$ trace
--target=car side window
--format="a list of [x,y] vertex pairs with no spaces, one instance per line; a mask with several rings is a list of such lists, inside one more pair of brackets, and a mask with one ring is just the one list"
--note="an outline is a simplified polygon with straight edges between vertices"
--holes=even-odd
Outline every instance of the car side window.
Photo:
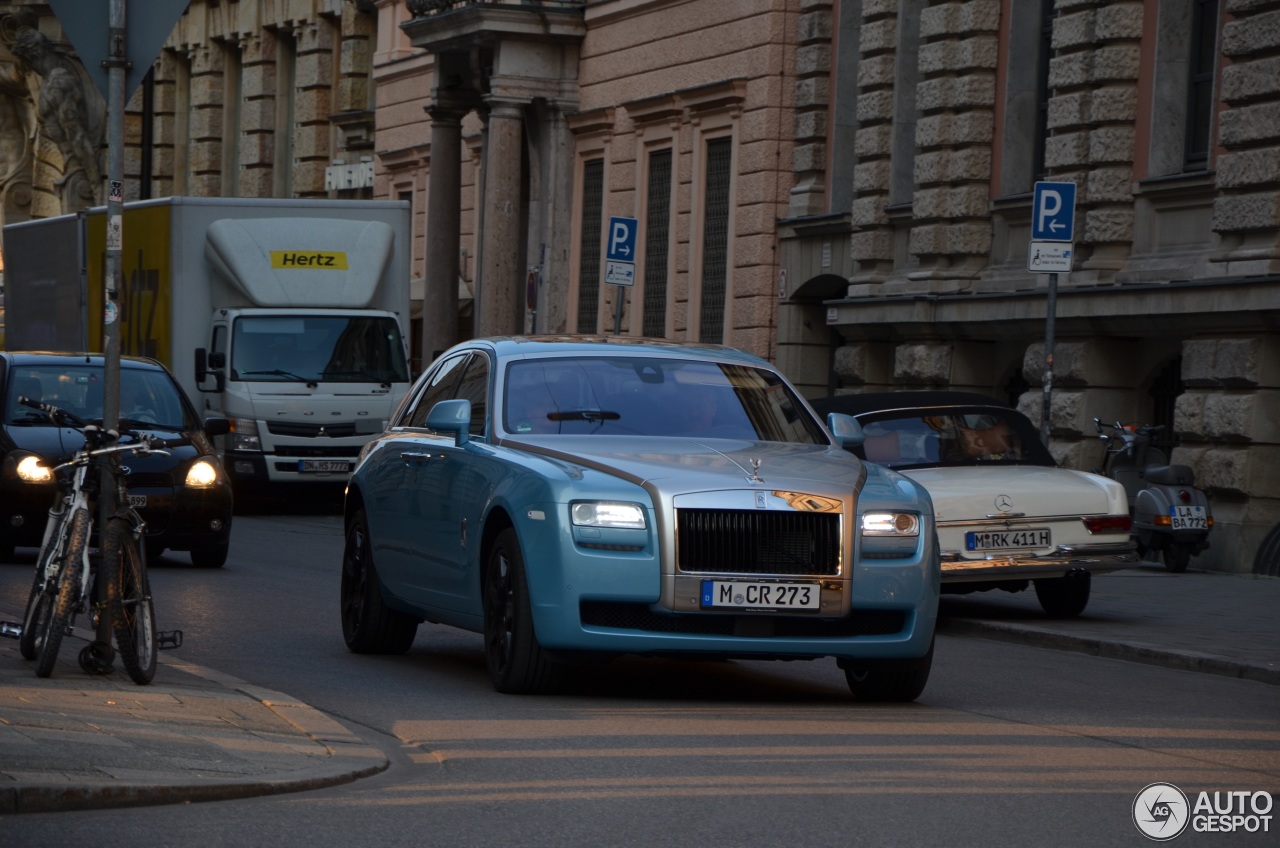
[[427,378],[425,385],[401,422],[402,426],[425,428],[427,416],[432,406],[440,401],[452,398],[459,378],[464,369],[460,367],[466,362],[469,354],[464,352],[442,361]]
[[472,437],[483,437],[486,431],[487,401],[489,394],[489,378],[490,370],[487,357],[482,354],[475,354],[467,365],[458,388],[457,398],[469,400],[471,404],[471,421],[469,431]]

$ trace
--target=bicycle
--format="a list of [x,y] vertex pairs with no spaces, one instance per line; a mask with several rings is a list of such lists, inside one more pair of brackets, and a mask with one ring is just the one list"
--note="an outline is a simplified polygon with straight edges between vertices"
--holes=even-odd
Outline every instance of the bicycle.
[[[159,644],[142,540],[146,525],[130,503],[120,458],[122,454],[168,453],[155,447],[148,437],[127,431],[107,430],[55,406],[19,396],[16,403],[44,412],[58,425],[77,429],[86,442],[69,460],[51,469],[59,488],[49,515],[19,638],[21,655],[36,662],[36,676],[47,677],[52,673],[64,634],[71,632],[76,616],[89,611],[96,628],[103,614],[109,615],[112,634],[127,673],[138,685],[152,682]],[[116,508],[100,530],[96,569],[90,548],[98,506],[103,466],[109,471],[116,486]],[[111,671],[114,652],[111,645],[96,639],[81,651],[78,662],[87,673],[100,674]],[[165,640],[180,644],[180,631],[163,635]],[[134,441],[120,443],[125,436]]]

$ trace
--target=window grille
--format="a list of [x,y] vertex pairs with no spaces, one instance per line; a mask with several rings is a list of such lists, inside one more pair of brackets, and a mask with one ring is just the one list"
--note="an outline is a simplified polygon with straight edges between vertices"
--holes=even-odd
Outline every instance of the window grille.
[[600,253],[602,236],[603,186],[604,159],[593,159],[585,163],[583,169],[581,250],[579,270],[577,331],[581,333],[594,333],[598,331],[598,316],[600,292]]
[[642,335],[649,337],[662,337],[666,335],[666,325],[670,215],[672,152],[668,149],[652,153],[649,157],[649,168],[646,219],[643,316]]
[[729,204],[729,185],[731,158],[731,139],[724,138],[708,141],[707,149],[706,187],[704,217],[699,341],[722,343],[727,280],[727,259]]

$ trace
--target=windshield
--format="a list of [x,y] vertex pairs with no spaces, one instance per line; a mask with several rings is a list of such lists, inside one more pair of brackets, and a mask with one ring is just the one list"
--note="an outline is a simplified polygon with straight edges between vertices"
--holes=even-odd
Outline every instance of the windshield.
[[247,316],[237,319],[233,328],[231,351],[231,378],[238,380],[292,382],[408,382],[408,369],[398,322],[391,317],[338,315],[332,316],[287,316]]
[[959,407],[933,410],[902,410],[858,415],[866,439],[857,453],[868,461],[896,468],[954,464],[1022,463],[1051,466],[1055,464],[1029,421],[1016,410],[993,407]]
[[[66,365],[23,365],[12,368],[5,395],[5,424],[22,426],[55,426],[48,416],[34,409],[17,405],[16,397],[24,396],[61,408],[86,421],[102,420],[103,414],[103,373],[101,365],[87,365],[81,362]],[[183,430],[192,428],[193,422],[188,421],[175,384],[161,371],[122,368],[120,374],[120,394],[119,417],[136,425],[152,425],[159,429]]]
[[697,361],[616,356],[526,360],[511,363],[507,369],[503,427],[509,434],[636,435],[742,439],[829,445],[827,434],[775,372],[746,366]]

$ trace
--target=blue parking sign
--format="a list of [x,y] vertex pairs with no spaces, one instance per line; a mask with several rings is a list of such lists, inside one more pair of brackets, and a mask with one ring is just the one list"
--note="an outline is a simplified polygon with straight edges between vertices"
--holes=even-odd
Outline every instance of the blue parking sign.
[[1032,241],[1057,241],[1068,242],[1073,241],[1073,231],[1075,212],[1076,184],[1072,182],[1044,182],[1035,183],[1033,199],[1032,222]]
[[637,218],[613,216],[610,220],[606,248],[606,260],[629,262],[635,262],[635,249],[638,225]]

